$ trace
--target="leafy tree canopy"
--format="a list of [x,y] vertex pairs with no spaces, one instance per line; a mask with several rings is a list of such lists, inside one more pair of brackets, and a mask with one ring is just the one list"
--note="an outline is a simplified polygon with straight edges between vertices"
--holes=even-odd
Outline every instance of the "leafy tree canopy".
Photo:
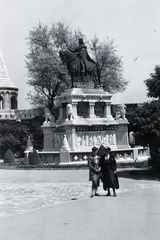
[[42,114],[41,115],[34,118],[30,123],[28,127],[30,136],[32,137],[32,142],[34,146],[35,149],[42,149],[43,147],[43,131],[41,126],[43,125],[45,119],[44,119],[43,115],[44,115],[43,111],[41,111]]
[[160,102],[159,100],[157,101],[153,101],[149,103],[145,103],[137,108],[132,116],[130,124],[131,124],[131,127],[130,127],[135,133],[135,135],[137,142],[143,146],[147,146],[149,144],[150,146],[159,147],[160,147]]
[[136,104],[133,108],[131,107],[127,108],[129,119],[130,124],[129,127],[130,131],[134,131],[136,140],[136,144],[139,144],[143,146],[147,146],[149,143],[150,149],[151,159],[148,163],[152,165],[157,165],[157,162],[159,165],[160,155],[160,66],[156,66],[154,70],[155,70],[155,72],[150,74],[150,78],[144,81],[147,87],[148,93],[148,97],[158,98],[158,100],[153,100],[150,102],[144,103],[140,105]]
[[123,70],[122,58],[117,55],[117,53],[113,40],[109,40],[108,37],[105,41],[101,42],[100,42],[98,38],[95,36],[93,40],[91,40],[91,45],[90,43],[91,49],[93,49],[94,50],[96,58],[100,65],[101,75],[101,80],[104,90],[105,90],[110,93],[122,92],[126,89],[128,82],[124,79],[122,74]]
[[0,146],[2,158],[3,157],[5,153],[9,148],[15,155],[15,153],[19,156],[23,156],[27,141],[27,137],[28,133],[27,134],[27,129],[25,126],[18,122],[12,121],[6,120],[8,121],[2,122],[0,128],[1,128],[0,135]]
[[121,57],[118,56],[112,40],[111,42],[108,38],[105,42],[100,42],[96,36],[91,40],[87,40],[86,36],[78,29],[73,31],[70,26],[64,23],[58,22],[49,27],[40,23],[30,31],[29,36],[27,39],[27,43],[29,48],[29,52],[26,56],[26,65],[28,72],[28,76],[29,78],[27,83],[34,89],[28,93],[28,98],[31,104],[36,107],[38,106],[47,107],[51,110],[54,106],[54,97],[62,92],[66,89],[70,87],[71,83],[70,77],[65,66],[63,66],[61,60],[59,56],[59,50],[63,48],[66,42],[69,48],[74,48],[78,45],[78,40],[81,36],[83,38],[87,46],[91,48],[95,53],[95,55],[100,64],[101,73],[102,79],[102,83],[106,91],[113,93],[125,90],[128,82],[124,79],[122,74],[123,70],[122,61]]
[[156,65],[154,71],[155,69],[155,72],[150,74],[150,78],[144,81],[147,87],[148,94],[147,95],[148,97],[159,98],[160,98],[160,66]]

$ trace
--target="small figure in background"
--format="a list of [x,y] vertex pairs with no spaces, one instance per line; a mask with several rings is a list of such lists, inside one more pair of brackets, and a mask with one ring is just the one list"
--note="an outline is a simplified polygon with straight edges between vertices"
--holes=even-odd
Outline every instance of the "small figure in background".
[[92,192],[90,197],[93,198],[95,196],[99,196],[99,194],[97,192],[98,186],[99,188],[100,178],[100,171],[99,160],[99,156],[97,155],[98,149],[97,147],[93,147],[92,150],[92,154],[89,158],[88,163],[90,169],[89,180],[92,181]]
[[134,147],[135,145],[135,138],[134,133],[135,132],[131,131],[129,133],[129,143],[131,147]]

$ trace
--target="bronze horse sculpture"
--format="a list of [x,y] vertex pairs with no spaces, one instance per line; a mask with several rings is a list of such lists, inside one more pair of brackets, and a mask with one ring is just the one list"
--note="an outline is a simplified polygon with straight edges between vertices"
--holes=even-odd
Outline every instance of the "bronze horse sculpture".
[[[64,50],[61,50],[59,53],[61,59],[63,64],[66,64],[67,68],[68,71],[71,77],[72,83],[72,88],[74,87],[74,83],[73,83],[76,78],[79,77],[81,78],[81,81],[83,81],[83,73],[81,73],[81,65],[79,57],[73,52],[68,49]],[[94,82],[94,83],[97,82],[99,86],[101,86],[100,75],[100,68],[98,63],[96,63],[89,59],[86,59],[85,64],[86,69],[84,74],[87,76],[87,75],[91,76],[95,79]]]

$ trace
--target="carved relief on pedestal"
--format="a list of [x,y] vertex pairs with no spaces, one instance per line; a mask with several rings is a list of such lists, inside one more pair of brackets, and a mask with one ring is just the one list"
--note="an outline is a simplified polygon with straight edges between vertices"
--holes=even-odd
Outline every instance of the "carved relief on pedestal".
[[84,135],[81,136],[80,144],[81,146],[85,146],[86,145],[86,141],[84,140],[86,140],[86,136]]
[[96,143],[96,136],[94,134],[93,138],[91,135],[90,137],[92,141],[91,140],[91,145],[94,145],[95,147]]
[[116,142],[115,131],[105,132],[101,132],[101,131],[99,132],[81,132],[77,133],[77,147],[92,146],[100,146],[102,144],[111,146],[116,145]]
[[91,146],[95,145],[96,141],[96,137],[89,134],[89,138],[88,145],[86,146]]
[[55,148],[61,147],[60,146],[60,138],[59,134],[55,134]]
[[60,148],[62,146],[63,142],[64,133],[56,133],[55,136],[55,148]]

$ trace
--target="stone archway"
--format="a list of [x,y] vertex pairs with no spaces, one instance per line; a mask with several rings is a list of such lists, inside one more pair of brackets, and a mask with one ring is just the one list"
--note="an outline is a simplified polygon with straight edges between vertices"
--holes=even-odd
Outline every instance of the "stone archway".
[[12,96],[11,99],[11,109],[17,109],[17,97],[16,96]]
[[4,109],[4,100],[2,96],[0,96],[0,109]]

